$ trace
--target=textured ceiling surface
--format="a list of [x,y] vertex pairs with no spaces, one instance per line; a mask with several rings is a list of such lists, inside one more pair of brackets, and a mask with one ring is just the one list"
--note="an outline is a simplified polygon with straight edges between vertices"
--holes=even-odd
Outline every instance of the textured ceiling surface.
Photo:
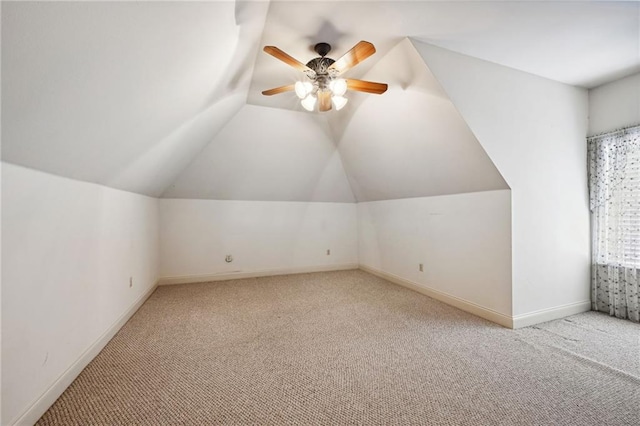
[[[569,84],[591,87],[638,70],[640,63],[640,2],[265,2],[217,1],[203,2],[4,2],[2,8],[2,160],[39,170],[153,196],[206,198],[350,202],[504,188],[503,180],[425,64],[415,53],[407,37]],[[303,112],[292,92],[267,98],[260,91],[302,79],[300,73],[261,51],[263,45],[275,45],[304,62],[315,56],[310,47],[321,40],[332,44],[335,58],[363,39],[374,43],[378,52],[345,75],[389,83],[389,91],[381,96],[350,92],[346,109],[322,114]]]

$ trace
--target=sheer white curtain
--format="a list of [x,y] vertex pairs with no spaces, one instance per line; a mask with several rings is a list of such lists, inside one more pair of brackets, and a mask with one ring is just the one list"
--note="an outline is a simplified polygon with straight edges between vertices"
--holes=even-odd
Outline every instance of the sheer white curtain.
[[640,276],[640,126],[588,138],[590,199],[590,207],[592,214],[593,255],[592,268],[592,306],[594,310],[603,311],[621,318],[627,318],[640,323],[640,302],[639,298]]

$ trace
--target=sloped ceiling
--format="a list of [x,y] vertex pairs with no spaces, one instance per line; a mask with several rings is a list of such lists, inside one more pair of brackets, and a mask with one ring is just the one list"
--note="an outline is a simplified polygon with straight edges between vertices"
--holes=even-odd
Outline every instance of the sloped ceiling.
[[20,3],[2,2],[2,160],[60,175],[154,196],[160,195],[179,173],[245,103],[251,69],[268,4],[259,2],[236,4],[232,2],[66,2]]
[[233,200],[323,201],[351,202],[355,201],[340,158],[326,123],[318,115],[247,105],[241,110],[167,190],[162,196],[168,198],[195,198]]
[[370,96],[360,105],[347,124],[340,141],[340,151],[358,201],[369,201],[482,191],[509,188],[506,183],[434,76],[409,40],[405,38],[383,58],[364,76],[369,80],[389,82],[391,88],[382,96]]
[[[341,201],[386,199],[500,188],[507,186],[422,61],[417,62],[407,37],[567,83],[592,87],[640,68],[640,4],[635,2],[271,2],[217,1],[207,2],[2,2],[2,161],[153,196],[236,199]],[[303,113],[293,93],[263,98],[260,91],[300,79],[299,73],[260,51],[263,45],[276,45],[303,62],[313,57],[312,45],[320,41],[332,43],[336,57],[362,39],[375,43],[378,53],[349,72],[346,76],[389,82],[389,92],[381,96],[351,93],[345,110],[323,114]]]

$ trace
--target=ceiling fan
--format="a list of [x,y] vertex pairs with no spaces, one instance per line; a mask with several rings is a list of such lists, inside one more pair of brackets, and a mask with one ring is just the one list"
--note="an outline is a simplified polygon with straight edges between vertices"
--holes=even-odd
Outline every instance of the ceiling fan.
[[294,84],[279,87],[263,91],[263,95],[269,96],[293,90],[300,99],[303,107],[309,111],[313,111],[317,101],[319,111],[323,112],[331,110],[333,104],[336,110],[342,109],[348,101],[344,96],[347,90],[378,94],[384,93],[389,88],[387,84],[360,80],[339,78],[340,75],[366,59],[375,53],[375,47],[367,41],[360,41],[350,50],[337,60],[325,56],[331,51],[331,46],[327,43],[319,43],[315,45],[314,49],[320,56],[311,60],[305,65],[281,50],[274,46],[265,46],[264,51],[269,54],[304,73],[309,81],[299,81]]

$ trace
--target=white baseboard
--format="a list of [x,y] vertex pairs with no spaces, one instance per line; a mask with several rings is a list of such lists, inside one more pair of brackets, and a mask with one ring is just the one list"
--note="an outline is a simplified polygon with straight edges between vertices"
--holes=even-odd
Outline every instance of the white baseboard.
[[157,281],[153,286],[142,295],[84,352],[79,357],[69,368],[60,375],[56,381],[19,416],[8,424],[10,425],[34,425],[39,419],[51,406],[57,399],[77,377],[82,371],[98,354],[157,288],[158,284]]
[[591,300],[576,302],[556,307],[545,309],[524,314],[517,315],[513,317],[513,328],[516,329],[525,327],[561,318],[591,310]]
[[348,264],[322,265],[292,268],[275,269],[251,271],[241,271],[225,272],[210,274],[177,276],[161,277],[159,280],[159,285],[167,285],[208,282],[260,277],[306,273],[333,271],[358,269],[358,264],[353,263]]
[[506,327],[516,329],[566,317],[591,310],[591,301],[582,301],[514,316],[509,316],[492,310],[460,298],[426,287],[422,285],[386,272],[362,264],[358,267],[364,271],[368,272],[387,280],[421,293],[455,307]]
[[361,264],[359,268],[364,271],[423,294],[465,311],[493,322],[508,328],[513,328],[513,322],[512,317],[481,306],[474,303],[422,285],[389,273]]

